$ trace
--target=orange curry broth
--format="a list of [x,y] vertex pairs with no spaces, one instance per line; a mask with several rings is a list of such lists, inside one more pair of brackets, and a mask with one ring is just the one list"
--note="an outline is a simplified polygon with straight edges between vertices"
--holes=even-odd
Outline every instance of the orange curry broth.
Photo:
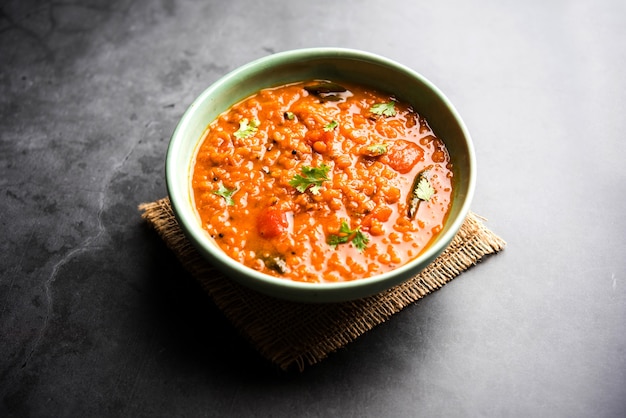
[[[320,82],[312,81],[265,89],[235,105],[209,125],[198,148],[191,179],[195,205],[204,228],[230,257],[254,269],[277,277],[306,282],[336,282],[364,278],[394,269],[418,257],[442,228],[451,204],[452,172],[448,153],[442,141],[435,136],[425,120],[409,107],[389,96],[356,85],[341,83],[348,91],[336,93],[311,93],[303,88]],[[408,197],[413,189],[414,178],[426,168],[435,194],[427,201],[421,201],[412,220],[408,215]],[[328,165],[327,181],[323,181],[316,195],[311,187],[302,193],[289,183],[305,167],[317,168]],[[347,242],[332,246],[328,243],[331,235],[340,235],[341,221],[346,221],[352,231],[358,229],[369,241],[363,251],[355,247],[354,234],[346,236]],[[247,137],[235,135],[243,118],[259,122],[256,132]],[[376,115],[370,110],[374,104],[394,102],[395,116]],[[387,148],[381,156],[372,151],[381,144]],[[220,190],[234,191],[230,197],[218,194]]]

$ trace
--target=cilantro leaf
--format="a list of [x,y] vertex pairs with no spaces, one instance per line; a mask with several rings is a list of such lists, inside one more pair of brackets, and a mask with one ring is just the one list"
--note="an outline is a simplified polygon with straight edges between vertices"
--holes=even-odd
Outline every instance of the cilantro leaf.
[[327,242],[332,248],[336,248],[340,244],[346,243],[351,241],[357,250],[362,251],[364,250],[369,242],[368,236],[363,233],[358,226],[354,231],[344,219],[343,219],[340,227],[339,234],[335,234],[331,235],[327,238]]
[[369,238],[359,229],[357,229],[355,233],[354,237],[352,241],[355,246],[358,250],[362,252],[366,247],[369,242]]
[[217,191],[213,191],[213,194],[215,194],[224,198],[227,205],[230,206],[234,205],[234,200],[233,202],[232,196],[237,190],[236,188],[232,189],[227,188],[222,184],[221,183]]
[[435,193],[435,191],[428,178],[428,170],[423,170],[415,178],[407,201],[408,207],[408,217],[412,219],[416,215],[418,207],[421,201],[429,201]]
[[323,181],[329,180],[327,175],[330,169],[331,168],[323,164],[319,167],[313,167],[303,166],[301,170],[302,175],[298,174],[293,177],[289,182],[290,185],[296,188],[299,192],[303,193],[308,189],[310,189],[311,193],[316,195],[319,194]]
[[331,247],[336,248],[340,244],[346,243],[350,240],[350,235],[354,233],[350,228],[349,224],[344,220],[342,221],[338,235],[333,234],[328,237],[327,242]]
[[328,132],[333,130],[334,129],[338,126],[338,123],[334,120],[332,120],[332,121],[323,127],[324,131]]
[[375,104],[370,108],[370,112],[371,112],[377,115],[389,117],[396,115],[395,103],[394,101],[390,101],[386,103],[379,103]]
[[257,132],[260,122],[256,119],[251,120],[250,122],[247,118],[243,118],[239,123],[239,128],[234,134],[235,137],[239,139],[244,139],[253,136]]
[[418,183],[418,184],[414,192],[415,196],[419,199],[425,201],[429,201],[435,192],[435,191],[430,182],[426,176],[422,176]]
[[294,120],[295,116],[296,115],[292,112],[288,111],[284,113],[284,115],[285,119],[290,120]]
[[386,154],[388,148],[386,144],[373,144],[375,145],[371,145],[366,148],[368,155],[373,156],[378,156]]
[[348,236],[330,235],[328,238],[327,243],[334,249],[340,244],[348,242],[349,237]]

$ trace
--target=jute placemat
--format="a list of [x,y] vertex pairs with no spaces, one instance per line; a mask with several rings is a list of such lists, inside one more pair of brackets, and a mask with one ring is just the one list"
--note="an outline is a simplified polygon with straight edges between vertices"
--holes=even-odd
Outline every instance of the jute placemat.
[[276,299],[248,289],[223,276],[202,257],[185,237],[173,214],[169,199],[167,197],[154,202],[141,204],[139,208],[143,217],[157,232],[189,272],[201,285],[216,305],[239,331],[264,357],[284,370],[296,367],[301,370],[320,361],[412,303],[438,289],[487,255],[495,253],[504,248],[506,242],[485,227],[480,217],[472,213],[468,215],[461,229],[447,249],[428,268],[412,279],[385,292],[366,298],[350,302],[327,304],[301,304]]

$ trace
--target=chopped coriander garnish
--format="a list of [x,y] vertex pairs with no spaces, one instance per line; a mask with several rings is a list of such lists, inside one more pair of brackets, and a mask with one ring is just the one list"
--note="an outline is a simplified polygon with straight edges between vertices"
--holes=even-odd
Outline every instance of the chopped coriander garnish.
[[383,155],[387,153],[387,145],[385,144],[375,144],[367,147],[367,150],[371,156],[378,156]]
[[237,190],[236,188],[232,189],[230,189],[226,188],[223,184],[220,184],[219,188],[217,191],[213,191],[213,193],[224,198],[227,205],[230,206],[234,205],[234,200],[233,202],[232,196]]
[[435,193],[435,191],[428,178],[428,170],[423,170],[415,177],[412,188],[407,200],[408,208],[408,217],[412,219],[416,215],[418,207],[421,201],[429,201]]
[[389,117],[396,115],[395,103],[394,101],[390,101],[386,103],[379,103],[375,104],[370,108],[370,112],[375,113],[373,114]]
[[342,221],[341,226],[339,232],[342,235],[337,235],[333,234],[327,237],[327,242],[331,247],[336,248],[340,244],[348,242],[351,235],[353,231],[350,228],[346,221]]
[[293,112],[288,111],[284,113],[284,115],[285,119],[290,120],[294,120],[295,116]]
[[369,242],[369,239],[367,235],[366,235],[357,228],[353,239],[352,242],[359,251],[363,251],[366,247]]
[[332,120],[332,121],[323,127],[324,131],[328,132],[333,130],[334,129],[338,126],[338,123],[334,120]]
[[430,182],[426,176],[422,176],[422,177],[419,181],[414,193],[417,198],[424,201],[429,201],[435,192],[435,191]]
[[244,139],[249,137],[253,135],[257,132],[258,127],[261,123],[256,119],[251,120],[250,122],[247,118],[243,118],[239,123],[239,128],[234,134],[235,137],[239,139]]
[[351,229],[348,223],[344,219],[340,225],[339,235],[330,235],[327,240],[327,242],[331,247],[336,248],[340,244],[346,243],[352,241],[353,245],[360,251],[363,251],[366,247],[370,239],[361,231],[359,226],[355,229]]
[[296,188],[299,192],[303,193],[310,188],[311,193],[317,195],[323,182],[329,179],[327,175],[329,171],[330,167],[323,164],[319,167],[313,167],[303,166],[301,170],[302,175],[298,174],[293,177],[289,182],[290,185]]

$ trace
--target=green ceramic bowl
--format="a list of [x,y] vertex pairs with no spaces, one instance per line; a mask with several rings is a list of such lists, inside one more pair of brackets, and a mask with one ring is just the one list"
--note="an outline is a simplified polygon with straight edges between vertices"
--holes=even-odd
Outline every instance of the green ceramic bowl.
[[[205,90],[187,109],[172,135],[166,158],[166,182],[174,213],[187,238],[210,263],[222,271],[225,276],[257,291],[279,298],[300,302],[338,302],[361,298],[386,290],[410,278],[421,271],[447,247],[461,226],[469,210],[475,186],[475,156],[470,136],[461,118],[449,100],[430,82],[412,69],[377,55],[356,50],[336,48],[315,48],[282,52],[254,61],[229,73]],[[445,227],[429,248],[413,261],[390,272],[350,282],[316,284],[296,282],[266,275],[243,265],[227,256],[202,228],[192,202],[190,179],[191,167],[197,147],[204,131],[215,118],[234,104],[263,88],[309,79],[328,79],[339,82],[348,81],[359,83],[393,94],[402,101],[410,103],[416,111],[425,117],[434,131],[446,143],[454,168],[454,192],[451,210]]]

